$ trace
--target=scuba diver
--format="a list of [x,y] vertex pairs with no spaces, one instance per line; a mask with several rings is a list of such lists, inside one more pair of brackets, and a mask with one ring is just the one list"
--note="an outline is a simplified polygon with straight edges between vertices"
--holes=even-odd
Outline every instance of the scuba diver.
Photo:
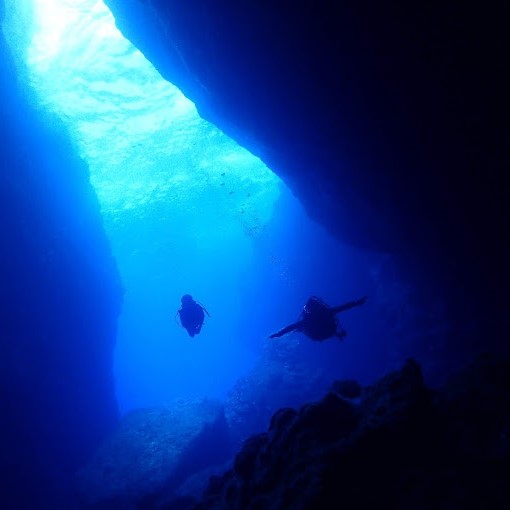
[[182,327],[186,329],[190,337],[192,337],[200,333],[205,318],[204,311],[210,318],[210,315],[204,306],[194,300],[191,295],[187,294],[181,298],[181,308],[177,311],[176,316],[179,315],[180,320]]
[[347,332],[341,328],[337,319],[336,314],[364,304],[368,297],[364,297],[358,300],[349,302],[339,306],[331,307],[319,298],[315,296],[311,296],[308,300],[304,307],[299,319],[296,323],[291,324],[276,333],[272,334],[269,338],[279,337],[293,331],[300,331],[314,341],[322,341],[335,336],[341,340],[347,335]]

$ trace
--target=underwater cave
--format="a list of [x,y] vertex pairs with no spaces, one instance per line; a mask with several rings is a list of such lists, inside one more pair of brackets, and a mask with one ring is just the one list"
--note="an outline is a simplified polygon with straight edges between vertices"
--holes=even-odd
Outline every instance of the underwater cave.
[[[508,168],[499,102],[505,93],[501,34],[495,18],[462,11],[319,2],[266,3],[199,0],[0,0],[1,132],[0,220],[3,234],[0,271],[0,406],[1,414],[0,507],[7,509],[81,509],[338,508],[337,484],[343,483],[343,505],[377,504],[385,508],[466,508],[468,504],[503,508],[510,498],[502,476],[508,466],[508,281],[508,209],[503,176]],[[339,316],[347,335],[314,342],[299,330],[274,339],[268,336],[298,319],[310,295],[335,306],[367,296],[366,303]],[[189,293],[208,311],[199,334],[192,337],[181,324],[181,297]],[[488,32],[484,41],[471,37],[474,18]],[[393,456],[397,467],[385,471],[382,459]],[[433,427],[437,436],[423,439]]]

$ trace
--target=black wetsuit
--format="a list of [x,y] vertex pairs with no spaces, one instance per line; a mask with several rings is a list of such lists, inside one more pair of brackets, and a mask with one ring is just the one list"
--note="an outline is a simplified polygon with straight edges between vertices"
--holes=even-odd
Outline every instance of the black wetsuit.
[[306,304],[298,322],[294,323],[271,335],[270,338],[280,337],[292,331],[300,331],[314,341],[322,341],[335,336],[341,339],[346,336],[346,332],[340,328],[336,317],[336,314],[365,303],[366,297],[359,300],[346,303],[336,307],[331,307],[316,297],[311,297]]
[[182,326],[188,331],[190,338],[200,333],[205,317],[204,312],[204,308],[200,305],[194,301],[189,301],[182,305],[178,312]]

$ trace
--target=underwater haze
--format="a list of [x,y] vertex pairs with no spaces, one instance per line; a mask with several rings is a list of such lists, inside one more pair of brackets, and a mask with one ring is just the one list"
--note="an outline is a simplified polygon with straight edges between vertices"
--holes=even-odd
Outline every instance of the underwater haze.
[[[77,151],[89,166],[90,179],[99,200],[104,226],[121,276],[124,294],[115,349],[114,368],[117,401],[123,413],[136,408],[167,404],[178,398],[205,397],[225,399],[238,380],[255,369],[261,356],[276,343],[296,345],[303,371],[320,371],[328,379],[354,377],[363,382],[377,377],[387,364],[385,337],[368,318],[372,312],[375,289],[372,274],[378,258],[342,245],[309,218],[289,189],[262,161],[200,117],[194,105],[176,87],[164,80],[147,60],[115,27],[115,19],[100,0],[27,0],[23,2],[8,2],[4,29],[28,92],[39,107],[56,113],[66,125]],[[368,294],[369,300],[364,307],[347,312],[341,319],[349,334],[345,341],[311,342],[297,332],[271,341],[267,336],[297,319],[304,303],[310,295],[317,295],[333,306]],[[183,294],[190,294],[210,312],[199,335],[192,338],[180,325],[176,314]]]
[[[503,229],[499,149],[490,157],[488,138],[500,139],[501,129],[491,124],[481,76],[498,58],[496,39],[475,37],[468,11],[319,2],[238,2],[227,0],[0,0],[0,142],[1,146],[0,215],[0,510],[157,509],[220,509],[455,508],[509,508],[510,382],[503,269],[507,243],[498,239]],[[484,9],[471,12],[476,27]]]

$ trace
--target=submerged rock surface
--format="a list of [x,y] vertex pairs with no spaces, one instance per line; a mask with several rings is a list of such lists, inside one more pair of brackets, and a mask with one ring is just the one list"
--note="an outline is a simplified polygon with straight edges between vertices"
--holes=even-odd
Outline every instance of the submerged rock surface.
[[[35,107],[33,99],[23,87],[0,29],[0,229],[1,235],[0,258],[0,507],[6,510],[60,508],[71,508],[72,496],[69,492],[69,482],[74,472],[92,453],[104,437],[115,428],[118,417],[112,370],[112,360],[122,296],[120,279],[103,227],[98,201],[90,183],[87,165],[76,153],[69,134],[57,118]],[[4,12],[3,0],[0,0],[0,23]]]
[[[204,409],[196,408],[136,412],[126,419],[118,433],[109,441],[82,475],[82,492],[91,499],[84,508],[166,510],[325,510],[371,508],[406,510],[507,508],[510,503],[508,476],[510,469],[510,362],[487,355],[479,358],[439,390],[431,390],[425,387],[419,364],[410,359],[400,370],[389,373],[374,384],[357,390],[353,381],[335,384],[322,399],[295,408],[283,408],[273,415],[267,431],[248,437],[224,474],[212,476],[202,496],[189,492],[176,490],[177,481],[187,477],[187,483],[201,485],[208,471],[195,464],[182,472],[182,459],[199,430],[197,419],[186,412],[199,413]],[[211,441],[217,451],[228,452],[225,427],[221,426],[201,435],[200,456],[211,450]],[[350,399],[342,397],[345,387],[349,388]],[[211,461],[203,457],[202,466]]]
[[121,420],[118,430],[108,438],[78,476],[78,492],[85,508],[131,508],[135,505],[148,505],[153,500],[163,500],[173,495],[183,481],[205,468],[224,462],[230,455],[228,430],[222,405],[209,400],[197,401],[183,400],[166,407],[140,409],[129,413]]
[[195,510],[288,509],[299,510],[353,508],[426,509],[507,508],[510,502],[510,488],[506,480],[510,467],[510,362],[487,357],[478,360],[459,376],[437,392],[430,391],[424,386],[419,365],[411,360],[399,371],[389,374],[373,385],[364,389],[359,403],[350,402],[331,392],[318,402],[303,406],[299,410],[283,409],[274,415],[268,431],[248,439],[235,459],[234,466],[221,477],[213,477],[202,501],[191,507]]

